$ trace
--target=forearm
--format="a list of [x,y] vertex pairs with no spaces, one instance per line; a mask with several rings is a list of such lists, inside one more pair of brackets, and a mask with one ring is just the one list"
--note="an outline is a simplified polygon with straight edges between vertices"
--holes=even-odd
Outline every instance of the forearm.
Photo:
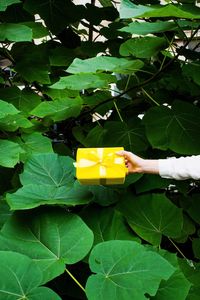
[[184,180],[190,178],[196,179],[200,179],[200,155],[196,156],[184,157],[176,158],[162,159],[158,160],[158,163],[159,173],[161,177],[174,179],[179,180]]

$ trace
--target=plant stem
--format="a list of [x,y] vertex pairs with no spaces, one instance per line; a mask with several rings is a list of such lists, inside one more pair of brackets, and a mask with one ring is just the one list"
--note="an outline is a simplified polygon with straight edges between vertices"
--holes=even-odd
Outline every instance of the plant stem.
[[188,261],[187,257],[186,257],[176,244],[175,244],[173,240],[168,237],[169,240],[177,250],[181,255],[182,257]]
[[85,294],[85,289],[84,288],[74,276],[72,275],[70,271],[66,268],[67,269],[65,269],[68,274],[74,281],[84,292]]
[[158,106],[160,106],[160,104],[149,95],[146,90],[143,89],[145,88],[141,88],[142,92],[152,101]]
[[124,122],[119,110],[115,101],[113,101],[114,105],[119,117],[121,122]]

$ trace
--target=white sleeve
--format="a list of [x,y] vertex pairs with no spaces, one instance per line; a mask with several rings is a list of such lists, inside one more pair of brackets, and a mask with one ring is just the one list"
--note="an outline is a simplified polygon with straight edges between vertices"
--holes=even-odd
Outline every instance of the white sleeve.
[[200,155],[196,155],[198,156],[194,156],[175,158],[159,159],[159,173],[161,177],[165,178],[181,180],[192,178],[193,179],[200,179]]

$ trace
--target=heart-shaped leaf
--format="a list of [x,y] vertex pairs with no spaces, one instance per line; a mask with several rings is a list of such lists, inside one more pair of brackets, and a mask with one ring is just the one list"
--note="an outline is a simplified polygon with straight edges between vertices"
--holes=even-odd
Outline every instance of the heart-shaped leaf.
[[27,255],[33,259],[43,272],[43,283],[46,282],[63,273],[66,264],[73,264],[83,259],[89,251],[93,242],[93,233],[81,219],[79,216],[68,213],[65,209],[52,208],[54,209],[47,209],[43,210],[34,210],[28,213],[26,212],[14,213],[1,230],[2,233],[0,239],[0,249],[15,251]]
[[131,227],[140,237],[154,245],[159,245],[161,241],[162,234],[166,236],[173,237],[178,237],[181,233],[183,222],[182,210],[178,208],[163,195],[155,194],[145,195],[139,196],[134,199],[132,195],[126,197],[126,199],[123,203],[119,204],[119,211],[126,217],[128,222]]
[[39,117],[48,117],[55,121],[59,121],[64,120],[71,117],[77,117],[79,114],[81,110],[82,106],[82,98],[78,97],[74,99],[66,97],[65,99],[59,99],[52,101],[45,101],[41,103],[31,111],[31,114],[36,116]]
[[200,126],[200,109],[194,105],[184,102],[179,101],[175,101],[171,108],[166,107],[162,106],[151,108],[144,116],[143,120],[146,130],[147,137],[153,147],[164,150],[169,149],[181,154],[200,154],[200,142],[199,138]]
[[133,241],[108,241],[97,245],[93,248],[89,260],[91,271],[98,274],[89,276],[86,286],[86,293],[89,300],[95,300],[112,299],[119,300],[123,299],[130,300],[134,299],[141,300],[149,299],[144,295],[147,293],[153,297],[156,293],[162,279],[166,280],[171,276],[174,271],[174,267],[170,263],[157,253],[149,251],[143,246]]
[[25,164],[24,171],[20,176],[20,180],[23,186],[14,193],[6,195],[7,201],[11,208],[12,209],[28,209],[36,207],[40,205],[51,204],[79,205],[88,203],[93,197],[93,196],[86,186],[82,186],[77,182],[75,182],[73,160],[69,157],[61,157],[53,153],[46,153],[44,154],[36,154],[32,155]]
[[46,287],[39,287],[41,283],[42,279],[42,272],[38,267],[33,260],[26,256],[15,252],[5,251],[0,251],[0,275],[2,279],[0,282],[0,298],[12,300],[21,299],[33,300],[34,299],[42,299],[46,300],[53,299],[57,300],[61,299],[58,295],[48,288]]

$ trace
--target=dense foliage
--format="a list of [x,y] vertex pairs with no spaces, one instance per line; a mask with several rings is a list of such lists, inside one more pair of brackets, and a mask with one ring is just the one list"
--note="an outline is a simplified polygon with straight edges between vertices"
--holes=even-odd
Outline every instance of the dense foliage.
[[155,175],[129,175],[124,185],[114,186],[82,186],[77,182],[73,164],[77,147],[92,147],[121,146],[143,157],[152,158],[200,154],[200,42],[199,38],[200,18],[200,9],[193,0],[167,1],[152,0],[146,1],[122,0],[120,6],[110,0],[102,0],[98,3],[76,4],[68,0],[2,0],[0,4],[0,191],[0,299],[38,299],[141,300],[145,299],[166,300],[198,300],[200,296],[200,200],[199,182],[193,180],[177,181],[163,179]]

